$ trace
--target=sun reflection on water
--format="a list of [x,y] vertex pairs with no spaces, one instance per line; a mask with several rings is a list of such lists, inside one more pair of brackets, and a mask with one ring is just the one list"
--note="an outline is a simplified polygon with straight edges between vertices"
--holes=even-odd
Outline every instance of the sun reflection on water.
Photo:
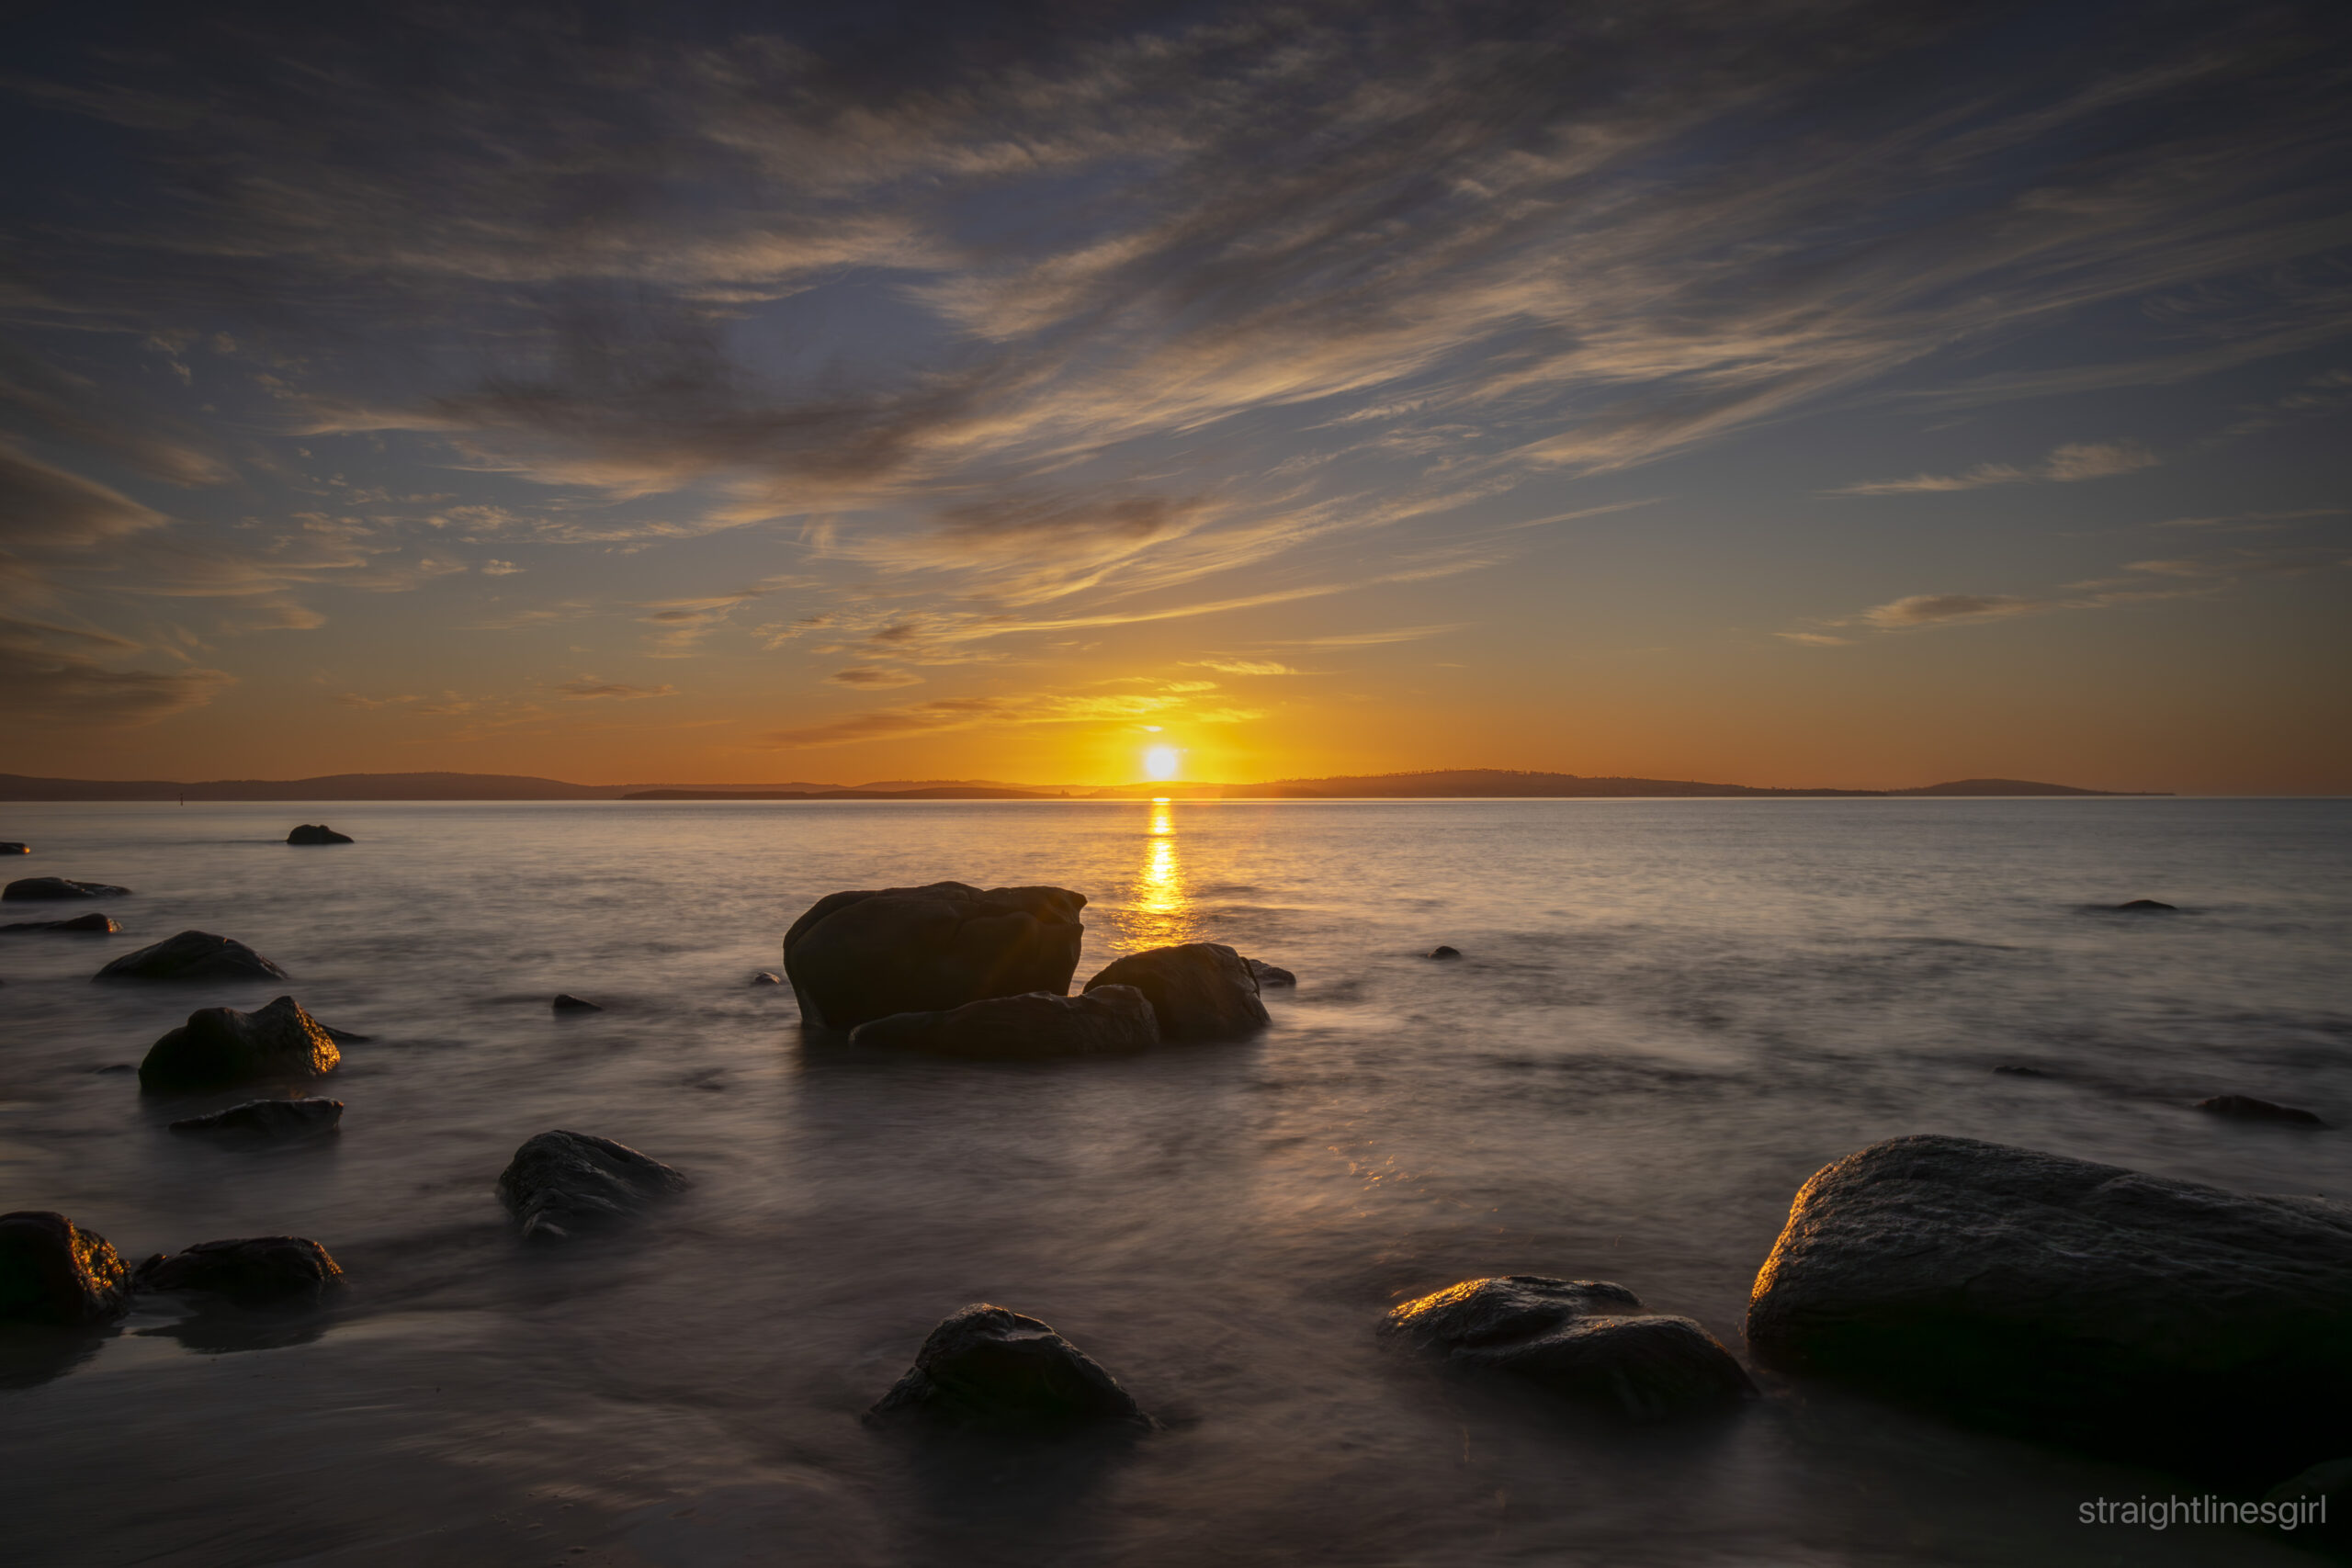
[[1148,802],[1145,856],[1118,919],[1121,951],[1129,952],[1195,941],[1196,919],[1193,901],[1187,890],[1176,841],[1174,801],[1162,797]]

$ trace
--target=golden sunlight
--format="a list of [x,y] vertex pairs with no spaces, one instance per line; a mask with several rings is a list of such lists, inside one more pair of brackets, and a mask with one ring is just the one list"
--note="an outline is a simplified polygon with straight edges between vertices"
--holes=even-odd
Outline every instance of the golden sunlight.
[[1176,778],[1181,767],[1181,751],[1175,746],[1157,745],[1148,749],[1143,756],[1147,778],[1154,780],[1167,780]]
[[1130,952],[1194,941],[1194,910],[1185,886],[1176,847],[1174,802],[1164,798],[1148,802],[1146,854],[1125,908],[1116,918],[1122,929],[1122,947]]

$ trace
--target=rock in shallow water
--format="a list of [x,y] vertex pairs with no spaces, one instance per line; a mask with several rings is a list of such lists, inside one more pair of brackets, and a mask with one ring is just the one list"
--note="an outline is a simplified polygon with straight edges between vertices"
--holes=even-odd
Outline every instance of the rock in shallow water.
[[90,914],[60,920],[16,922],[0,927],[0,932],[25,932],[46,931],[73,933],[114,934],[121,931],[119,926],[109,915],[95,912]]
[[1232,947],[1216,943],[1191,943],[1143,951],[1116,960],[1085,983],[1086,993],[1110,986],[1133,987],[1148,999],[1158,1020],[1161,1037],[1170,1040],[1235,1038],[1264,1028],[1270,1020],[1248,964]]
[[2141,897],[2112,907],[2117,912],[2138,912],[2142,913],[2177,912],[2177,907],[2168,903]]
[[1255,958],[1246,958],[1245,963],[1261,991],[1267,987],[1295,987],[1296,977],[1293,972]]
[[250,1100],[211,1114],[177,1120],[167,1123],[172,1131],[239,1134],[277,1139],[309,1137],[338,1130],[344,1101],[320,1097]]
[[497,1181],[501,1194],[520,1222],[526,1238],[562,1239],[633,1216],[655,1199],[684,1190],[691,1182],[683,1173],[628,1146],[598,1136],[558,1130],[537,1134],[522,1145]]
[[1084,895],[1052,886],[981,889],[951,881],[921,887],[834,893],[811,907],[792,925],[783,942],[784,965],[808,1027],[844,1031],[893,1013],[946,1011],[973,1000],[1037,992],[1067,993],[1082,942]]
[[1462,955],[1459,950],[1449,945],[1440,944],[1423,956],[1434,960],[1459,959]]
[[551,1003],[551,1010],[558,1012],[575,1011],[601,1011],[605,1010],[600,1005],[568,993],[556,995]]
[[124,1266],[105,1237],[79,1227],[62,1214],[45,1211],[18,1211],[0,1215],[0,1319],[71,1326],[90,1326],[119,1316],[128,1305]]
[[219,1293],[242,1303],[258,1303],[305,1295],[314,1298],[328,1285],[340,1282],[343,1271],[322,1245],[307,1238],[283,1235],[207,1241],[173,1255],[156,1254],[141,1263],[130,1280],[136,1291],[189,1291]]
[[0,840],[0,854],[28,854],[31,852],[29,844],[24,842]]
[[351,837],[334,830],[324,824],[306,825],[296,826],[289,833],[286,842],[291,846],[348,844],[354,841]]
[[1392,1310],[1383,1326],[1426,1347],[1444,1350],[1454,1364],[1502,1370],[1564,1397],[1644,1421],[1735,1404],[1757,1393],[1747,1375],[1725,1348],[1692,1319],[1648,1313],[1634,1292],[1611,1282],[1512,1276],[1464,1281]]
[[290,978],[285,971],[242,942],[208,932],[187,931],[109,962],[93,978],[96,980],[141,979],[189,981]]
[[2197,1102],[2196,1109],[2228,1119],[2271,1122],[2301,1126],[2324,1128],[2328,1124],[2313,1112],[2242,1095],[2224,1095],[2211,1098]]
[[49,901],[83,898],[131,896],[130,890],[118,886],[78,881],[61,877],[38,877],[12,881],[0,890],[0,901]]
[[1747,1337],[1756,1356],[1787,1371],[1838,1377],[2027,1435],[2181,1464],[2287,1467],[2342,1444],[2342,1415],[2352,1391],[2352,1208],[2314,1198],[2251,1196],[2026,1149],[1944,1136],[1909,1136],[1874,1145],[1823,1168],[1804,1185],[1753,1291]]
[[924,1341],[912,1367],[866,1415],[869,1421],[921,1415],[957,1425],[1046,1427],[1107,1422],[1139,1427],[1151,1425],[1131,1396],[1098,1364],[1041,1321],[984,1302],[967,1306],[941,1322]]
[[186,1024],[166,1033],[151,1047],[139,1070],[141,1089],[162,1091],[207,1089],[258,1080],[303,1078],[329,1074],[340,1064],[340,1051],[325,1029],[290,997],[282,996],[251,1014],[226,1008],[201,1009],[190,1014]]
[[1131,1054],[1150,1048],[1161,1036],[1151,1004],[1134,987],[1112,984],[1073,997],[1037,993],[982,999],[946,1011],[897,1014],[861,1025],[850,1034],[851,1045],[909,1049],[968,1058],[1013,1059]]

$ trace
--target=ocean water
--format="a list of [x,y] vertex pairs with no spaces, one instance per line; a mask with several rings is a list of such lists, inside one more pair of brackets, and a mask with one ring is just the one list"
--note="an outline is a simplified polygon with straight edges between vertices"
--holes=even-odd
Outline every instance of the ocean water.
[[[115,1332],[62,1352],[0,1357],[0,1514],[10,1563],[1125,1564],[2290,1563],[2301,1549],[2237,1529],[2082,1526],[2077,1503],[2174,1489],[2171,1478],[1994,1438],[1824,1387],[1765,1379],[1770,1397],[1729,1419],[1631,1430],[1437,1372],[1374,1336],[1393,1303],[1474,1275],[1527,1272],[1611,1280],[1738,1344],[1747,1291],[1804,1177],[1876,1138],[1926,1131],[1996,1139],[2240,1189],[2352,1197],[2352,1134],[2222,1122],[2189,1108],[2208,1094],[2246,1092],[2352,1124],[2352,803],[2334,800],[1750,800],[1747,801],[18,805],[0,827],[37,849],[5,870],[124,883],[121,937],[0,936],[0,1208],[59,1208],[135,1258],[210,1238],[290,1231],[325,1243],[349,1280],[317,1315],[247,1323],[147,1302]],[[1262,1038],[1112,1060],[998,1066],[858,1055],[801,1035],[788,990],[750,986],[797,912],[828,891],[943,880],[1072,886],[1091,898],[1080,979],[1124,951],[1213,939],[1297,971]],[[941,1315],[983,1299],[1046,1318],[1113,1371],[1165,1427],[1128,1446],[920,1443],[859,1425]],[[256,1006],[284,988],[328,1023],[368,1033],[324,1089],[349,1105],[339,1136],[273,1153],[210,1146],[164,1123],[244,1096],[146,1100],[120,1070],[196,1006]],[[492,1184],[515,1145],[552,1126],[614,1136],[691,1173],[693,1191],[636,1229],[560,1249],[519,1247]],[[191,926],[241,938],[288,969],[288,986],[91,986],[103,958]],[[347,849],[288,849],[286,829],[322,818],[359,840]],[[2096,908],[2145,896],[2181,912],[2132,918]],[[564,989],[606,1004],[600,1015],[552,1016]],[[10,919],[85,908],[10,904]]]

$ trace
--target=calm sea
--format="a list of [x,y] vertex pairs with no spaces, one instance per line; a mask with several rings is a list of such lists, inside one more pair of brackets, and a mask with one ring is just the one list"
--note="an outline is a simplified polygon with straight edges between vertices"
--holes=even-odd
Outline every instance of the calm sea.
[[[2352,1134],[2222,1122],[2189,1108],[2217,1092],[2275,1099],[2352,1126],[2352,802],[2295,800],[1525,801],[1521,802],[12,806],[0,830],[37,848],[6,871],[124,883],[119,938],[0,936],[0,1206],[62,1209],[133,1258],[206,1239],[287,1231],[323,1241],[350,1281],[317,1319],[244,1328],[148,1304],[78,1361],[9,1364],[0,1393],[0,1509],[11,1563],[1501,1564],[2300,1562],[2298,1552],[2238,1530],[2081,1526],[2076,1503],[2173,1487],[2151,1473],[2060,1457],[1819,1388],[1790,1386],[1729,1421],[1632,1433],[1432,1372],[1374,1335],[1392,1303],[1473,1275],[1528,1272],[1611,1280],[1738,1344],[1744,1297],[1801,1180],[1832,1157],[1905,1132],[1973,1134],[2247,1190],[2352,1196]],[[788,991],[749,985],[798,911],[828,891],[943,880],[1069,886],[1091,898],[1082,978],[1123,951],[1212,939],[1298,972],[1262,1039],[1114,1060],[1000,1066],[859,1055],[802,1041]],[[1105,1364],[1167,1427],[1125,1450],[910,1445],[857,1424],[941,1315],[979,1299],[1043,1316]],[[272,1154],[209,1146],[163,1124],[239,1096],[153,1105],[119,1071],[195,1006],[256,1006],[284,988],[328,1023],[367,1032],[326,1090],[349,1104],[339,1137]],[[517,1143],[556,1126],[614,1136],[693,1174],[695,1191],[634,1233],[558,1250],[519,1248],[492,1184]],[[102,958],[191,926],[243,939],[291,972],[290,986],[92,987]],[[322,818],[358,839],[349,849],[288,849],[287,829]],[[2180,905],[2173,917],[2097,912],[2134,897]],[[551,1016],[558,990],[605,1003],[595,1016]]]

